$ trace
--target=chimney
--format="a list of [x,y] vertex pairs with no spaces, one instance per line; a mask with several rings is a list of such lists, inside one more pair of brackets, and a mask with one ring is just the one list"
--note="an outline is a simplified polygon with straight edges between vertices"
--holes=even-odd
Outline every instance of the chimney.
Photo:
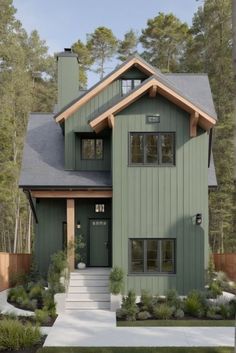
[[58,110],[60,110],[74,99],[79,96],[79,71],[78,58],[77,54],[72,52],[71,48],[65,48],[63,52],[57,54],[57,58],[58,90]]

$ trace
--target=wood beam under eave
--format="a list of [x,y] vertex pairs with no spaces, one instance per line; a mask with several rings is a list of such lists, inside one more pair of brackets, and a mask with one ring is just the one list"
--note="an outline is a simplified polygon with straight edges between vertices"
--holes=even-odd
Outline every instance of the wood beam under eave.
[[109,128],[113,129],[114,128],[115,118],[114,120],[114,115],[112,114],[108,116],[108,124]]
[[153,85],[149,90],[149,97],[154,98],[156,97],[158,89],[157,85]]
[[199,119],[199,113],[195,111],[191,114],[190,119],[190,137],[196,137],[197,135],[197,127]]
[[101,122],[93,128],[96,133],[98,133],[102,131],[108,127],[109,127],[109,123],[108,118],[106,119],[105,120]]

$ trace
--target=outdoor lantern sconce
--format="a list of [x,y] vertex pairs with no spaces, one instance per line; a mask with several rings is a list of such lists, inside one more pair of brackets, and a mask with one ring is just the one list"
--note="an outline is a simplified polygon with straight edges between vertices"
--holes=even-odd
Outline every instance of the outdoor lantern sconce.
[[80,226],[80,221],[77,221],[76,228],[79,229],[80,229],[81,225]]
[[202,223],[202,215],[203,214],[199,213],[197,214],[196,215],[196,225],[201,225]]

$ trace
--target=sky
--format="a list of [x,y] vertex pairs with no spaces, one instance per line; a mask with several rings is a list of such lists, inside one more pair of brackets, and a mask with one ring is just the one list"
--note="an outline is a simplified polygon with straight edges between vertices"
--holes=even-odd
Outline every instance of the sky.
[[[28,33],[35,29],[39,32],[41,39],[45,40],[49,48],[50,53],[62,51],[65,47],[69,47],[79,38],[84,41],[86,40],[86,34],[91,33],[99,26],[105,26],[112,29],[113,33],[121,40],[124,33],[131,29],[133,29],[141,33],[141,29],[145,27],[148,19],[156,16],[160,12],[168,13],[171,12],[182,20],[186,22],[190,25],[194,13],[202,2],[194,0],[96,0],[13,0],[13,4],[17,10],[16,17],[21,21],[23,26]],[[89,74],[89,83],[94,83],[95,78],[93,74]],[[113,68],[108,67],[108,71]]]

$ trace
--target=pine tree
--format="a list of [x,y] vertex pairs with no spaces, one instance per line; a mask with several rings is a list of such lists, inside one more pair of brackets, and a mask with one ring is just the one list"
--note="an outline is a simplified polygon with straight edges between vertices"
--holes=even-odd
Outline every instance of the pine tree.
[[72,45],[72,51],[77,54],[78,54],[79,68],[79,85],[80,89],[85,89],[87,86],[87,72],[91,67],[94,61],[94,60],[91,55],[91,53],[87,45],[86,45],[80,40],[79,40]]
[[146,28],[142,30],[142,34],[140,38],[140,42],[144,48],[143,57],[153,65],[163,71],[169,72],[178,70],[179,60],[182,55],[189,37],[189,29],[187,24],[182,22],[176,17],[172,13],[166,14],[160,12],[157,16],[152,19],[148,20]]
[[119,41],[118,46],[118,58],[120,61],[124,61],[128,59],[128,57],[129,57],[134,54],[137,53],[138,37],[136,33],[132,29],[124,34],[124,39]]
[[100,75],[100,79],[102,79],[104,75],[105,71],[105,65],[106,61],[110,60],[115,53],[117,49],[117,40],[112,31],[112,30],[105,27],[98,27],[94,32],[88,35],[87,46],[91,53],[92,60],[97,64],[97,67],[96,72]]

